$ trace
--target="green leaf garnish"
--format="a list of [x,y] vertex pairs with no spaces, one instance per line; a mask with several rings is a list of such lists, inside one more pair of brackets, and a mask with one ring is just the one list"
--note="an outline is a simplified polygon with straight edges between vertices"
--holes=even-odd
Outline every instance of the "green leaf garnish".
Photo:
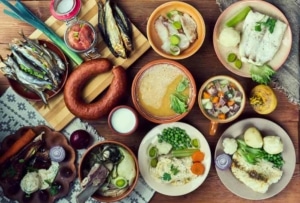
[[173,175],[175,175],[179,173],[179,171],[177,167],[175,167],[172,163],[171,167],[171,171]]
[[165,181],[170,181],[171,179],[171,175],[168,173],[164,173],[162,179]]
[[255,31],[259,31],[259,33],[262,29],[262,26],[266,26],[264,27],[268,28],[269,32],[272,33],[274,32],[275,24],[276,26],[277,19],[271,18],[270,17],[266,20],[268,21],[262,22],[256,22],[255,29]]

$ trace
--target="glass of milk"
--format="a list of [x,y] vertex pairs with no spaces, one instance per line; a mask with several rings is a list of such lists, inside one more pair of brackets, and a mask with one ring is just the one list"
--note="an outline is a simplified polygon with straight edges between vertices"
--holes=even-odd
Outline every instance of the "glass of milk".
[[110,113],[108,117],[108,123],[111,129],[118,134],[123,135],[129,135],[131,134],[137,129],[138,125],[138,118],[137,114],[135,110],[129,106],[124,105],[120,105],[120,106],[115,107]]

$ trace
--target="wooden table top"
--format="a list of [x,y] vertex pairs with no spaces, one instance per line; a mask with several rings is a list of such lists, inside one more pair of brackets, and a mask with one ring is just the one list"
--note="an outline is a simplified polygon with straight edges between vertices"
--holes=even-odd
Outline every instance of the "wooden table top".
[[[244,78],[233,74],[223,67],[217,58],[213,48],[212,35],[215,24],[220,12],[215,0],[190,0],[186,1],[197,8],[204,18],[206,26],[206,36],[204,44],[196,54],[187,59],[179,61],[189,69],[193,75],[196,81],[197,88],[199,88],[204,81],[210,77],[219,74],[223,74],[231,76],[240,81],[245,89],[247,95],[256,84],[248,78]],[[247,101],[245,109],[240,117],[236,121],[252,117],[258,117],[268,119],[280,125],[290,136],[296,150],[297,165],[292,179],[285,189],[273,197],[262,202],[299,202],[300,196],[299,189],[300,185],[299,174],[300,169],[299,160],[299,132],[298,128],[299,120],[299,115],[298,106],[289,103],[287,97],[279,91],[275,91],[278,98],[278,107],[273,113],[264,116],[256,114]],[[245,200],[231,193],[222,183],[218,177],[213,162],[207,179],[199,188],[189,194],[177,197],[171,197],[156,193],[153,197],[150,202],[209,202],[252,202],[249,200]],[[95,121],[87,121],[96,128],[100,135],[109,140],[116,140],[128,145],[136,154],[140,143],[146,133],[156,125],[147,121],[140,117],[140,123],[138,129],[133,135],[126,137],[118,136],[109,129],[106,117]],[[146,28],[147,20],[153,10],[158,6],[168,1],[162,0],[157,0],[153,1],[145,0],[119,0],[119,5],[124,8],[131,20],[142,33],[146,36]],[[34,28],[22,22],[5,15],[2,11],[4,7],[0,3],[0,54],[5,57],[9,52],[7,48],[8,43],[14,38],[19,38],[18,32],[22,29],[26,35],[30,35],[34,30]],[[182,121],[192,125],[204,134],[210,145],[211,149],[213,155],[217,141],[224,130],[233,123],[221,124],[215,136],[209,136],[209,122],[201,113],[197,103],[196,102],[192,110]],[[45,20],[51,15],[49,9],[50,0],[42,1],[23,1],[35,14],[43,20]],[[150,48],[146,53],[135,62],[127,71],[131,81],[139,69],[146,63],[155,59],[162,59]],[[1,73],[0,78],[0,95],[2,95],[9,85],[5,77]],[[132,107],[132,102],[129,96],[126,103]]]

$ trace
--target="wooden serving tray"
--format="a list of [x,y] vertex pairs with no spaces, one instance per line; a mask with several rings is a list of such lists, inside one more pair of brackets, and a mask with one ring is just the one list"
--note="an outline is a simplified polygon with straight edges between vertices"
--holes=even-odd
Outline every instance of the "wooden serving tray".
[[[63,91],[56,96],[52,98],[48,101],[48,106],[46,106],[41,102],[32,102],[33,106],[56,131],[59,131],[67,125],[71,121],[76,117],[69,111],[65,105],[63,95]],[[144,53],[151,47],[146,37],[133,25],[134,50],[131,55],[128,59],[117,58],[113,56],[106,45],[102,39],[100,39],[98,45],[98,49],[102,57],[107,58],[112,61],[113,64],[122,66],[126,69],[134,62]],[[113,78],[113,74],[109,71],[108,73],[102,74],[96,77],[89,82],[83,91],[83,96],[86,101],[90,102],[94,99],[109,86]],[[87,21],[97,28],[98,18],[98,8],[96,0],[82,0],[82,7],[79,14],[78,19]],[[63,37],[66,27],[66,23],[58,20],[52,16],[47,19],[45,23],[54,30],[59,36]],[[48,39],[41,31],[37,30],[30,35],[30,38],[41,39]]]

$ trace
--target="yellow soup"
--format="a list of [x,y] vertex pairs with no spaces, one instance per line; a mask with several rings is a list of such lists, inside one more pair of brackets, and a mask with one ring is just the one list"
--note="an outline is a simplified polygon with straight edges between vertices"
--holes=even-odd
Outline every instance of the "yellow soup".
[[[138,86],[139,88],[137,94],[138,100],[143,109],[149,114],[159,117],[169,117],[177,114],[170,108],[171,103],[170,98],[171,94],[175,93],[177,87],[180,83],[186,76],[181,70],[176,67],[172,65],[166,64],[157,64],[152,67],[144,72],[139,82]],[[188,98],[191,90],[190,85],[182,92]]]

